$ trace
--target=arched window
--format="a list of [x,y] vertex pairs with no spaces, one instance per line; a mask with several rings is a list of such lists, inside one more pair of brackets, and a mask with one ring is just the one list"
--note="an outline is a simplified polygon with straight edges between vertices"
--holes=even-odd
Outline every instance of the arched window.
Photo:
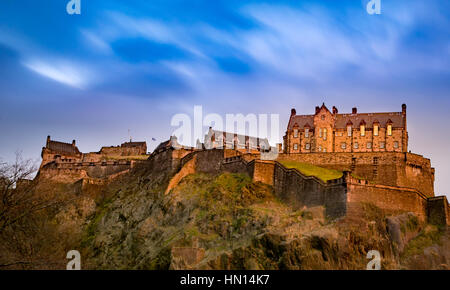
[[378,124],[374,124],[373,131],[374,136],[378,136],[379,134],[379,128]]
[[298,136],[298,129],[294,129],[294,138],[297,138]]
[[309,136],[309,128],[305,128],[305,138],[308,138]]
[[365,125],[360,125],[360,132],[361,136],[365,136]]
[[392,126],[390,123],[387,127],[387,135],[390,136],[392,135]]
[[348,137],[351,137],[352,135],[352,128],[349,124],[347,127],[347,133]]
[[325,127],[323,130],[323,140],[326,140],[327,138],[327,130]]

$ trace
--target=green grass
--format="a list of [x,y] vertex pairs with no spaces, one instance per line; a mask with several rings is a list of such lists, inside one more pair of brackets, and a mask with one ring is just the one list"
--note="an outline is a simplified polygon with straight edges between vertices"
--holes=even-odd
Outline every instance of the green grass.
[[281,161],[279,162],[288,168],[294,168],[298,170],[305,175],[310,176],[314,176],[320,179],[325,182],[329,180],[340,178],[343,176],[343,172],[336,170],[319,167],[311,164],[293,161]]

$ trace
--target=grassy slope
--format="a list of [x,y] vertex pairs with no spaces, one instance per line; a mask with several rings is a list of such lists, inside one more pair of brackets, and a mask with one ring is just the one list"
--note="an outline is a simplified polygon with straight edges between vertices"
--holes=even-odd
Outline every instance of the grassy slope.
[[314,176],[324,181],[325,182],[329,180],[336,179],[342,177],[343,173],[341,171],[329,169],[321,167],[316,166],[311,164],[293,161],[281,161],[279,162],[288,168],[294,168],[298,170],[302,173],[308,176]]

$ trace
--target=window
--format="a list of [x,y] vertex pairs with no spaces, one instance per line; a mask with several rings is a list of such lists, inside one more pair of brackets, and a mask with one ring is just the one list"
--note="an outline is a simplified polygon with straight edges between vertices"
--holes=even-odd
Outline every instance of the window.
[[372,144],[373,143],[369,142],[367,144],[367,149],[371,149],[372,148]]
[[399,143],[400,142],[396,141],[394,143],[394,148],[398,148],[399,147]]
[[305,128],[305,138],[308,138],[309,136],[309,128]]
[[327,138],[327,129],[325,128],[324,127],[323,132],[324,136],[323,134],[323,140],[326,140]]
[[320,153],[322,151],[322,147],[323,146],[319,145],[318,150]]
[[346,149],[346,143],[344,142],[341,143],[341,148],[344,149]]
[[323,148],[323,152],[327,152],[326,148]]
[[361,125],[360,128],[360,132],[361,136],[365,136],[365,125]]
[[325,120],[325,115],[321,115],[321,120]]
[[306,143],[305,148],[306,150],[310,150],[310,143]]
[[380,149],[384,149],[385,147],[385,143],[384,142],[380,142]]
[[352,136],[352,127],[351,126],[347,126],[347,134],[349,137]]
[[294,145],[294,150],[298,150],[298,145],[296,142]]
[[357,149],[358,149],[359,146],[357,142],[354,143],[354,148]]
[[319,131],[319,138],[322,138],[323,132],[322,128],[320,128]]
[[298,136],[298,129],[294,129],[294,138],[297,138]]
[[378,136],[379,129],[378,125],[374,125],[374,127],[373,132],[374,136]]
[[390,136],[392,135],[392,125],[388,125],[387,128],[387,135]]

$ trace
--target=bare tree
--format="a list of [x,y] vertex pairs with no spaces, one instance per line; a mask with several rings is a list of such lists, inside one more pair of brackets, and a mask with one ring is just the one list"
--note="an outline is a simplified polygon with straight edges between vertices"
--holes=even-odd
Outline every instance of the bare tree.
[[56,198],[52,191],[51,185],[45,187],[45,183],[32,180],[37,170],[36,163],[31,160],[23,160],[20,153],[16,153],[15,161],[11,164],[0,162],[0,268],[20,268],[24,269],[47,268],[52,268],[49,264],[49,258],[52,254],[52,241],[56,241],[58,237],[57,228],[51,224],[49,212],[56,209],[64,203],[64,199]]

